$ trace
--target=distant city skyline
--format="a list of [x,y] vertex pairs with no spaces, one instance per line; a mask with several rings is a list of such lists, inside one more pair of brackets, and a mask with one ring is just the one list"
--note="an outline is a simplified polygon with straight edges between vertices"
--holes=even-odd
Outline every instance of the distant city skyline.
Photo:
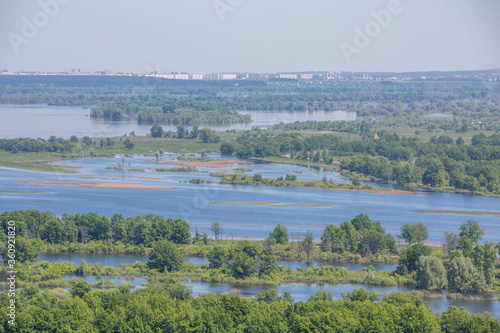
[[113,0],[28,0],[23,2],[11,1],[0,3],[0,70],[61,72],[73,69],[89,72],[111,69],[115,72],[131,72],[140,74],[180,72],[204,74],[249,72],[254,73],[303,72],[402,72],[484,70],[500,68],[500,19],[500,0],[473,1],[469,0],[370,0],[351,2],[340,0],[317,0],[310,4],[299,0],[252,1],[238,0],[147,1]]

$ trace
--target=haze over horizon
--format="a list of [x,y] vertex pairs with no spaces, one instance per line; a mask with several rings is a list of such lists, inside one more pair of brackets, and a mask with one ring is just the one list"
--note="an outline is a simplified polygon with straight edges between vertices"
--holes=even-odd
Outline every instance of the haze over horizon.
[[0,4],[0,70],[20,71],[22,62],[25,71],[60,71],[72,69],[87,71],[110,69],[116,72],[189,72],[193,73],[234,72],[360,71],[367,72],[390,72],[500,69],[500,19],[500,2],[496,0],[473,1],[469,0],[378,0],[358,2],[347,2],[339,0],[317,0],[311,3],[295,0],[276,0],[271,3],[260,0],[216,0],[168,1],[150,0],[142,2],[119,0],[31,0],[22,2],[8,1]]

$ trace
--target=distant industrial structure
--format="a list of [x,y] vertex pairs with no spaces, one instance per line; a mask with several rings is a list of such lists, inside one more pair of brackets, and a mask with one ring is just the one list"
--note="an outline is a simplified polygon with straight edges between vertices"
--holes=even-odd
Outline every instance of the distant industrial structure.
[[84,72],[80,69],[71,69],[61,72],[29,71],[12,72],[8,70],[4,70],[0,71],[0,76],[7,75],[36,75],[41,76],[45,75],[90,76],[123,76],[148,77],[171,80],[207,80],[211,81],[240,80],[274,80],[286,82],[291,80],[296,81],[327,81],[331,80],[342,81],[396,81],[427,80],[469,78],[496,82],[500,80],[500,73],[493,70],[489,73],[473,71],[467,72],[430,72],[423,76],[424,72],[407,75],[410,73],[373,73],[359,72],[355,73],[349,72],[291,72],[269,73],[218,73],[206,74],[182,72],[175,72],[167,73],[153,72],[146,74],[115,72],[111,69],[106,69],[102,71]]
[[125,73],[115,72],[109,68],[102,71],[86,72],[81,71],[81,69],[72,69],[61,72],[49,72],[39,71],[29,72],[25,71],[17,72],[13,72],[6,70],[1,71],[0,75],[59,75],[82,76],[139,76],[176,80],[260,80],[279,79],[286,80],[320,80],[341,79],[340,73],[323,72],[321,73],[278,73],[274,74],[264,73],[217,73],[207,74],[180,72],[163,73],[157,72],[152,72],[148,74]]

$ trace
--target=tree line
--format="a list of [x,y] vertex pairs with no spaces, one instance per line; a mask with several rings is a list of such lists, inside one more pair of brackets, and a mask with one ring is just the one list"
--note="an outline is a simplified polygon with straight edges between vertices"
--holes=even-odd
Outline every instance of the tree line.
[[150,130],[151,136],[155,138],[166,138],[189,139],[195,139],[200,138],[203,143],[218,143],[220,140],[220,138],[215,131],[211,129],[206,127],[200,130],[197,125],[193,126],[191,130],[187,129],[185,125],[178,125],[176,132],[170,130],[166,132],[161,125],[154,124]]
[[164,104],[160,106],[155,105],[159,103],[127,103],[127,100],[123,101],[117,100],[115,104],[96,107],[91,110],[90,116],[96,118],[102,118],[108,120],[121,120],[127,117],[137,117],[139,124],[148,124],[161,123],[179,125],[188,125],[190,126],[203,124],[226,125],[236,123],[250,123],[252,118],[248,115],[240,115],[237,112],[210,102],[204,103],[191,100],[182,100],[175,103]]
[[421,289],[440,290],[447,287],[450,291],[463,294],[480,293],[496,285],[496,277],[495,268],[498,248],[491,242],[479,243],[484,233],[476,221],[470,220],[460,225],[460,233],[446,232],[444,249],[446,254],[444,261],[438,258],[431,247],[421,243],[427,238],[427,229],[420,223],[415,225],[405,224],[400,237],[405,239],[409,245],[403,249],[395,273],[401,275],[410,276],[415,280],[417,287]]
[[418,332],[499,332],[500,320],[488,314],[473,314],[462,308],[452,307],[442,314],[434,313],[417,297],[396,293],[380,296],[360,289],[345,295],[339,300],[333,300],[330,293],[321,291],[311,296],[307,302],[295,302],[288,297],[278,297],[270,291],[265,295],[259,295],[259,301],[231,295],[210,294],[195,298],[190,296],[189,290],[169,279],[162,281],[155,279],[149,282],[149,288],[132,292],[125,287],[112,291],[93,291],[87,282],[80,280],[74,281],[69,292],[40,291],[33,287],[23,289],[17,297],[15,329],[9,323],[9,309],[10,299],[5,291],[0,294],[0,327],[7,332],[54,332],[58,331],[73,332],[138,332],[142,333],[163,332],[244,332],[252,333],[291,332]]
[[320,249],[325,252],[339,253],[343,253],[347,252],[360,254],[362,256],[368,256],[379,253],[384,251],[390,253],[398,253],[398,249],[396,241],[392,235],[385,232],[379,222],[372,222],[368,215],[364,214],[360,214],[351,220],[342,223],[338,226],[331,224],[327,226],[321,238]]
[[307,137],[297,133],[287,133],[271,136],[268,131],[256,130],[246,132],[237,138],[237,143],[224,142],[220,148],[222,154],[235,155],[241,158],[277,156],[282,157],[286,154],[295,159],[331,164],[334,156],[350,157],[342,159],[340,166],[342,170],[358,173],[376,179],[401,183],[421,183],[432,186],[441,186],[448,185],[458,189],[473,191],[481,190],[500,194],[500,146],[484,144],[482,142],[495,142],[496,136],[487,137],[477,136],[473,145],[465,145],[459,137],[456,143],[443,136],[439,138],[431,138],[430,142],[421,142],[414,138],[407,138],[381,131],[372,137],[366,136],[361,140],[348,141],[330,134]]
[[37,239],[51,244],[76,243],[87,243],[91,241],[102,241],[121,242],[125,244],[140,245],[151,247],[154,242],[165,239],[178,244],[189,244],[191,240],[190,227],[186,220],[166,218],[153,214],[125,218],[120,214],[116,214],[111,218],[94,213],[82,214],[64,214],[61,219],[51,212],[41,212],[37,210],[26,210],[22,211],[4,212],[0,215],[0,222],[4,232],[0,237],[5,241],[8,228],[8,221],[16,221],[17,236],[35,240]]

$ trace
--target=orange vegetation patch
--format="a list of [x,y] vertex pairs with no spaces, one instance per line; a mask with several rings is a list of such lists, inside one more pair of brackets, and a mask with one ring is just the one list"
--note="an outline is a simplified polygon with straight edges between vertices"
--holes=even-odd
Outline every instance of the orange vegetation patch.
[[53,181],[31,180],[26,180],[22,182],[32,184],[35,186],[48,186],[57,187],[80,188],[95,188],[118,189],[147,189],[156,190],[173,189],[177,189],[174,187],[157,186],[147,185],[127,184],[115,183],[89,182],[81,182],[59,181]]
[[[340,191],[353,192],[366,193],[381,194],[402,195],[425,195],[429,193],[423,192],[416,192],[401,190],[386,190],[388,191],[380,190],[358,189],[336,188],[325,188],[328,190]],[[310,187],[313,188],[315,187]]]
[[189,167],[195,167],[216,168],[228,168],[232,167],[236,164],[254,164],[254,162],[246,161],[236,161],[216,160],[211,161],[168,161],[156,162],[158,163],[176,165],[184,166]]

